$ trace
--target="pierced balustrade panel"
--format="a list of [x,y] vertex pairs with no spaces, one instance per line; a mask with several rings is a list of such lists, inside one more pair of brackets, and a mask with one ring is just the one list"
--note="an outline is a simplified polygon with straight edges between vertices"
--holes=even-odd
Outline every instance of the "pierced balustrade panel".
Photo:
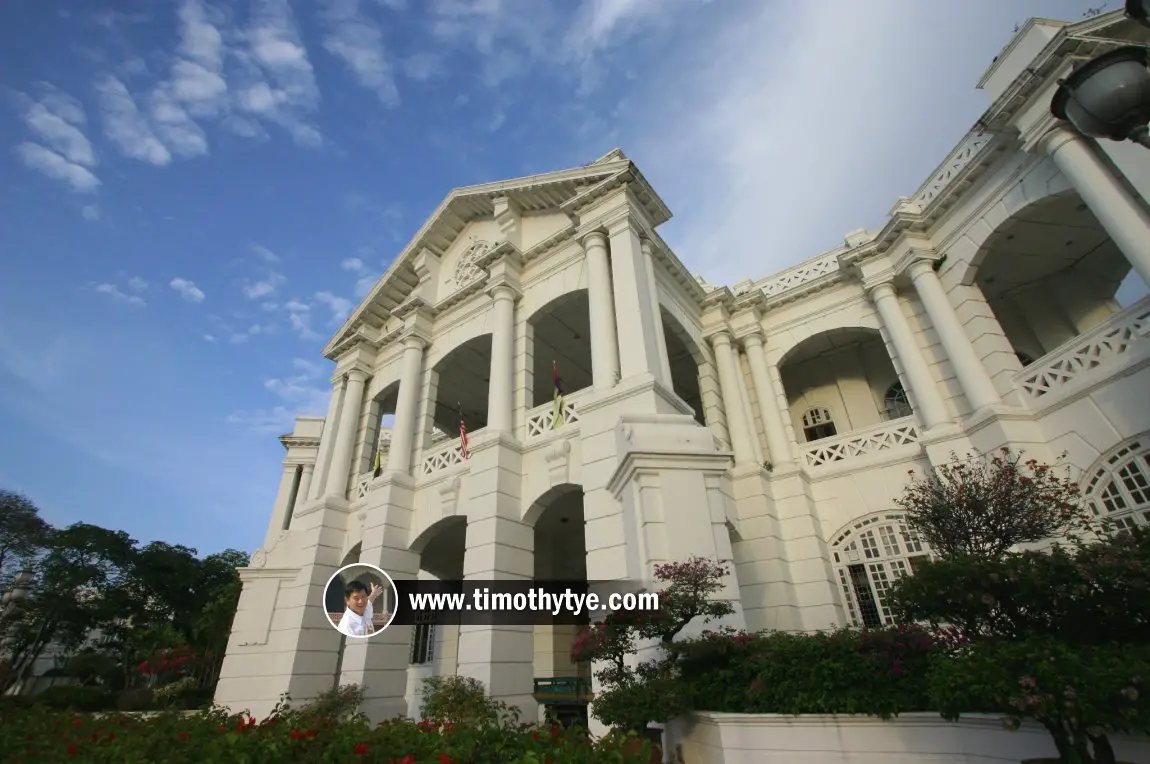
[[426,476],[435,474],[452,466],[460,464],[464,461],[462,454],[462,444],[457,438],[446,447],[428,454],[424,456],[421,466],[421,475]]
[[836,254],[822,257],[801,265],[769,280],[761,288],[764,295],[768,297],[774,296],[839,270],[838,256]]
[[869,429],[820,440],[806,446],[801,454],[807,467],[821,467],[894,449],[899,447],[918,444],[920,440],[918,425],[911,416],[885,423],[880,426]]
[[1109,364],[1129,352],[1138,342],[1147,342],[1150,335],[1150,296],[1112,317],[1107,321],[1027,366],[1015,379],[1017,386],[1031,399],[1043,399],[1101,366]]
[[564,398],[562,420],[557,423],[554,403],[549,403],[532,409],[528,414],[526,422],[528,440],[544,436],[548,433],[580,422],[579,401],[576,399]]

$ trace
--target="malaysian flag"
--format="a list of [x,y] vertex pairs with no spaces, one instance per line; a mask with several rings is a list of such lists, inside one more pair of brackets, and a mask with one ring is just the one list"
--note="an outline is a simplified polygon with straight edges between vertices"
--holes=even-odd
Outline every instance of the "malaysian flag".
[[556,429],[562,426],[565,422],[565,412],[563,383],[558,371],[557,362],[553,360],[553,377],[554,383],[553,406],[553,415],[551,429]]
[[465,460],[469,459],[469,447],[467,430],[464,418],[461,404],[457,404],[459,408],[459,423],[460,441],[461,457]]

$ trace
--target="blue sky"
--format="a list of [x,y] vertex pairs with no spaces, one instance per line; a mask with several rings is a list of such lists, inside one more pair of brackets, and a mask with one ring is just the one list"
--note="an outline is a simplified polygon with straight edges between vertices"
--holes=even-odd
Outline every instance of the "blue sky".
[[27,493],[54,523],[87,521],[212,552],[228,546],[250,550],[261,544],[276,489],[283,449],[273,437],[288,430],[294,412],[323,413],[331,364],[319,355],[323,343],[450,188],[585,164],[619,145],[636,161],[676,214],[663,233],[687,264],[715,283],[762,276],[834,247],[850,229],[877,226],[897,196],[912,193],[989,103],[973,85],[1018,24],[1030,15],[1077,20],[1091,3],[1062,0],[970,0],[964,4],[886,0],[826,2],[749,0],[280,0],[6,1],[0,9],[0,449],[0,487]]

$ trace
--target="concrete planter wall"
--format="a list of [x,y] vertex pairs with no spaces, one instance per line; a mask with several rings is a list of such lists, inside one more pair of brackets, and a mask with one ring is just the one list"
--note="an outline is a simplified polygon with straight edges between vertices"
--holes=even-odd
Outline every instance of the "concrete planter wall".
[[[1015,733],[1004,729],[999,716],[972,716],[950,724],[934,713],[911,713],[886,722],[876,718],[859,716],[698,713],[669,722],[664,729],[665,761],[693,764],[856,764],[1018,764],[1023,760],[1057,756],[1057,751],[1047,731],[1036,725],[1026,725]],[[1111,738],[1119,761],[1150,762],[1150,738]]]

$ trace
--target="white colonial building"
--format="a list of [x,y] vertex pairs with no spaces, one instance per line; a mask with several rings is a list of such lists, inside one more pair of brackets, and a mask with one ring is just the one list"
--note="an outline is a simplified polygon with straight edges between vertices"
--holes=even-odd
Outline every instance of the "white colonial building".
[[[671,213],[635,165],[619,149],[574,169],[456,189],[446,197],[324,351],[335,364],[327,417],[300,417],[288,436],[281,485],[264,545],[241,572],[245,584],[216,700],[264,715],[284,692],[303,699],[342,683],[364,683],[372,717],[416,712],[418,679],[432,673],[477,676],[497,697],[536,713],[540,701],[584,696],[568,652],[574,627],[392,627],[373,639],[341,641],[320,607],[325,584],[337,567],[356,560],[377,565],[398,577],[646,580],[654,564],[701,554],[735,561],[726,594],[740,605],[733,621],[750,629],[816,630],[839,624],[875,625],[889,619],[883,591],[930,551],[906,534],[894,505],[911,469],[928,470],[956,453],[1010,446],[1049,461],[1066,451],[1096,511],[1132,524],[1150,519],[1150,298],[1118,304],[1118,286],[1150,282],[1150,153],[1137,145],[1093,141],[1050,116],[1051,93],[1075,61],[1102,53],[1134,29],[1117,13],[1070,24],[1033,19],[1022,27],[979,83],[994,105],[914,194],[898,199],[881,230],[850,232],[841,246],[774,275],[724,288],[694,277],[658,234]],[[557,363],[567,392],[564,422],[553,427],[552,364]],[[463,459],[458,438],[461,408],[470,434],[470,458]],[[383,470],[372,475],[378,448]]]

